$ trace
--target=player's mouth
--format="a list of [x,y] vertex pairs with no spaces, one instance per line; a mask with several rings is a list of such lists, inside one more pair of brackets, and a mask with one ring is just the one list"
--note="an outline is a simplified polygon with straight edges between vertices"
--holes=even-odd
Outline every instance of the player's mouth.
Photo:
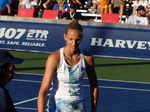
[[73,49],[77,49],[79,47],[73,46],[70,47]]

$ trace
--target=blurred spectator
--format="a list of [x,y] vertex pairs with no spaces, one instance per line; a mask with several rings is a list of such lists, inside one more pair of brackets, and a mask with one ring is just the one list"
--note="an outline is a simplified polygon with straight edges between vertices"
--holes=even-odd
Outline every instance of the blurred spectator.
[[92,5],[92,0],[87,0],[87,3],[85,8],[90,9]]
[[100,4],[99,12],[102,16],[102,13],[113,13],[113,10],[114,0],[100,0],[99,4]]
[[43,8],[44,6],[44,9],[52,9],[50,5],[51,0],[40,0],[40,6],[41,4]]
[[19,0],[12,0],[12,4],[11,5],[12,9],[18,9]]
[[99,0],[92,0],[92,6],[88,9],[89,13],[93,13],[93,14],[97,13],[97,9],[101,8],[100,7]]
[[65,11],[69,11],[70,9],[68,5],[65,1],[66,0],[60,0],[56,1],[59,2],[55,4],[53,8],[53,10],[59,10],[60,11],[58,17],[58,19],[61,19],[62,16]]
[[17,0],[19,1],[18,8],[19,8],[23,7],[21,5],[23,0]]
[[76,12],[76,8],[77,10],[76,6],[77,8],[76,4],[72,3],[70,5],[70,11],[69,12],[65,12],[62,16],[63,21],[64,20],[68,20],[66,19],[71,20],[78,19],[79,20],[83,20],[83,18],[80,12]]
[[130,16],[129,17],[127,21],[127,23],[134,24],[140,24],[147,25],[148,23],[148,19],[146,15],[145,17],[146,13],[144,6],[140,6],[136,9],[137,13],[136,15],[134,14]]
[[12,1],[12,0],[8,0],[8,2],[10,6],[11,9]]
[[8,0],[8,2],[11,6],[12,3],[12,0]]
[[135,0],[133,4],[132,3],[133,10],[133,14],[136,14],[136,10],[138,7],[139,6],[144,6],[145,8],[145,10],[148,4],[148,0]]
[[[132,5],[134,1],[132,0],[127,0],[125,6],[125,10],[124,15],[129,16],[132,14],[133,10],[133,9]],[[133,2],[132,3],[132,1],[133,1]]]
[[36,1],[28,0],[23,0],[21,6],[21,8],[32,9],[34,9],[34,5],[35,7],[37,4],[37,2]]
[[8,0],[0,0],[0,15],[10,15],[11,13],[11,8],[9,3]]
[[38,5],[44,8],[45,9],[51,9],[52,10],[54,6],[57,2],[57,0],[37,0]]
[[20,2],[18,6],[18,8],[31,9],[35,9],[34,17],[38,17],[41,18],[43,10],[42,7],[41,7],[37,4],[36,0],[20,0]]
[[122,17],[124,13],[125,8],[126,0],[114,0],[114,2],[113,13],[119,13],[120,15],[120,20],[122,20]]
[[95,13],[103,15],[101,14],[104,13],[113,13],[113,6],[114,0],[94,0],[92,1],[93,5],[90,9],[88,9],[89,12],[95,14]]
[[148,13],[149,15],[150,13],[150,0],[147,6],[146,5],[146,9]]
[[71,0],[70,3],[71,5],[72,3],[76,4],[76,8],[78,9],[82,9],[84,7],[80,0]]
[[67,11],[71,10],[70,9],[68,5],[65,1],[66,0],[59,0],[57,1],[58,3],[54,5],[53,10]]
[[11,9],[11,15],[13,15],[17,14],[18,10],[18,6],[19,2],[18,0],[10,0],[8,1]]

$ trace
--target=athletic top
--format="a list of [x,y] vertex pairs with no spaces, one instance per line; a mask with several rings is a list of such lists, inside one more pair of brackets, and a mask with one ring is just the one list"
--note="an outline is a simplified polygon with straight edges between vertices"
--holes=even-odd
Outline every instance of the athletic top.
[[84,58],[84,54],[82,50],[80,50],[80,59],[78,63],[76,65],[72,66],[68,65],[65,60],[64,57],[64,48],[61,48],[60,51],[60,65],[58,69],[56,71],[53,78],[52,85],[51,93],[50,97],[59,98],[66,100],[81,100],[85,97],[84,96],[82,85],[82,81],[83,79],[86,66],[85,60]]

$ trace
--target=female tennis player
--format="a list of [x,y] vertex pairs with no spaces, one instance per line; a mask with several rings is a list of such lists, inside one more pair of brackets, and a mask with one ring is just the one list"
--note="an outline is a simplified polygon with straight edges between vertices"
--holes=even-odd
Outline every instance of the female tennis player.
[[51,87],[50,91],[50,95],[47,102],[47,112],[84,112],[86,111],[85,102],[85,98],[83,88],[82,86],[83,82],[82,83],[85,70],[87,74],[89,79],[91,90],[91,112],[96,112],[96,108],[98,99],[98,87],[97,78],[94,66],[93,56],[89,53],[86,51],[79,48],[79,45],[83,37],[83,31],[82,27],[78,22],[78,20],[73,20],[67,27],[64,35],[64,39],[66,42],[66,46],[63,47],[49,55],[46,64],[45,72],[43,78],[41,86],[39,91],[38,98],[38,112],[44,112],[45,107],[46,103],[46,100],[49,89]]

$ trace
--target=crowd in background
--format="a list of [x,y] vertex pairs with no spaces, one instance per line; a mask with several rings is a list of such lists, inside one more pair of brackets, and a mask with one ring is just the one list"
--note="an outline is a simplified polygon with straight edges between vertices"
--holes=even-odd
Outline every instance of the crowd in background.
[[144,8],[144,14],[141,15],[149,19],[150,11],[150,0],[112,0],[8,0],[1,0],[0,5],[1,9],[0,10],[0,14],[2,15],[6,14],[9,15],[17,14],[17,9],[20,8],[35,9],[39,11],[43,11],[44,9],[55,10],[66,11],[70,11],[70,4],[76,4],[76,7],[74,8],[79,9],[86,10],[89,12],[87,13],[96,14],[100,14],[102,19],[102,13],[120,13],[119,20],[122,20],[123,15],[126,15],[127,17],[131,15],[138,15],[137,12],[138,12],[137,10],[139,6],[143,6]]

